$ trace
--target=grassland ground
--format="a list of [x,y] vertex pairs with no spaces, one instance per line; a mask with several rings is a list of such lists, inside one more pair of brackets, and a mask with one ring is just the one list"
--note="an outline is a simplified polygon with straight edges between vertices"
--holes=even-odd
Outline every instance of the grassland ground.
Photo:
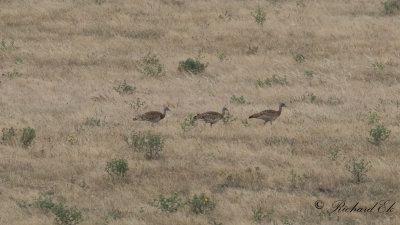
[[[326,208],[339,199],[368,206],[382,200],[400,201],[399,187],[400,61],[400,16],[395,13],[388,15],[380,1],[366,0],[347,1],[288,0],[276,1],[207,0],[203,1],[182,0],[127,1],[119,0],[37,0],[0,0],[0,112],[0,129],[16,128],[15,135],[0,142],[0,224],[14,225],[54,224],[59,215],[54,209],[42,210],[37,203],[42,193],[50,193],[52,201],[77,210],[83,215],[79,224],[128,224],[187,225],[214,224],[233,225],[259,223],[264,224],[400,224],[400,210],[397,203],[392,213],[343,213],[331,215],[314,207],[315,200],[323,200]],[[169,197],[175,193],[184,201],[205,192],[208,201],[215,202],[215,208],[204,214],[197,214],[186,204],[173,213],[166,212],[149,203],[162,194]],[[133,133],[149,132],[163,136],[164,146],[159,159],[147,160],[142,152],[133,151],[124,140]],[[201,123],[181,129],[187,115],[208,111],[220,111],[223,105],[229,109],[232,119],[225,124],[221,121],[211,127]],[[247,119],[249,115],[267,109],[277,109],[279,102],[287,104],[280,117],[272,124],[263,125],[263,121]],[[160,110],[167,104],[171,110],[163,120],[154,125],[131,120],[135,115],[151,110]],[[105,172],[106,164],[114,158],[125,158],[129,168],[123,179],[113,179]],[[158,78],[140,70],[140,64],[149,53],[157,58],[164,74]],[[178,71],[179,62],[191,57],[207,64],[204,72],[197,74]],[[353,157],[358,162],[363,159],[372,166],[359,183],[345,166],[352,166]],[[369,142],[371,130],[379,125],[390,131],[389,138],[375,145]],[[28,126],[36,131],[33,143],[23,146],[20,141],[23,131]],[[258,7],[266,15],[263,24],[255,21]],[[123,81],[132,88],[123,89]],[[242,100],[232,100],[233,94]]]

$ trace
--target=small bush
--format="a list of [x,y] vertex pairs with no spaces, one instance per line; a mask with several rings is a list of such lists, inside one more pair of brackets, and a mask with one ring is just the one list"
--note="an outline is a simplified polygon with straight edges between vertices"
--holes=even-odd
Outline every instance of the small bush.
[[150,202],[150,205],[157,207],[163,211],[169,212],[171,213],[175,212],[181,207],[184,205],[181,198],[180,197],[179,198],[177,193],[174,193],[171,197],[167,198],[165,196],[161,195],[157,198],[152,201],[154,202]]
[[125,140],[130,147],[134,148],[135,151],[141,152],[145,152],[145,155],[146,159],[154,159],[158,158],[160,153],[163,149],[164,145],[164,141],[161,135],[148,132],[146,136],[141,134],[137,135],[135,134],[131,136],[129,141],[129,138],[125,138]]
[[181,73],[182,71],[189,72],[195,74],[201,73],[205,71],[205,70],[208,65],[200,62],[199,58],[195,60],[191,58],[189,58],[184,61],[180,61],[179,64],[178,69]]
[[256,55],[258,52],[259,47],[257,46],[249,46],[247,51],[246,54],[251,55]]
[[107,162],[105,170],[113,179],[116,178],[120,178],[125,177],[126,173],[128,169],[128,164],[126,159],[113,159],[109,162]]
[[34,129],[30,127],[28,127],[23,129],[23,134],[21,138],[21,141],[24,147],[28,147],[32,142],[35,137],[36,137],[36,133]]
[[134,93],[136,89],[136,87],[131,86],[126,83],[126,80],[124,80],[118,87],[114,87],[114,90],[118,92],[118,93],[122,95],[123,94],[127,94],[129,95]]
[[306,78],[311,80],[313,77],[314,72],[311,70],[307,70],[303,72],[305,73],[303,74],[307,77]]
[[108,213],[108,217],[114,220],[117,220],[122,218],[123,217],[123,213],[118,209],[113,209]]
[[81,222],[82,220],[82,213],[75,208],[77,207],[70,208],[65,206],[61,203],[56,205],[52,208],[52,212],[55,214],[56,218],[55,220],[56,224],[63,225],[75,225]]
[[255,21],[258,25],[262,26],[263,24],[266,20],[266,13],[259,5],[254,13],[253,11],[251,14],[253,17]]
[[390,15],[400,11],[400,0],[388,0],[382,3],[382,4],[384,8],[386,14]]
[[377,124],[380,120],[380,117],[377,112],[374,112],[370,111],[369,114],[369,119],[368,124],[371,125]]
[[264,215],[264,214],[261,207],[257,208],[259,209],[253,210],[253,221],[257,223],[261,223],[262,219],[263,221]]
[[373,144],[378,146],[388,138],[389,138],[391,131],[385,128],[384,125],[377,125],[377,126],[369,131],[370,135],[372,138],[373,139],[367,138],[367,139],[369,142]]
[[54,196],[54,192],[50,191],[45,193],[40,193],[39,197],[36,199],[34,199],[34,201],[33,205],[38,208],[46,212],[52,210],[56,204],[53,201]]
[[2,41],[0,43],[0,50],[4,51],[7,50],[12,50],[18,48],[14,46],[14,42],[13,40],[11,41],[7,44],[6,40],[2,39]]
[[332,161],[336,161],[339,153],[340,151],[339,147],[335,146],[337,147],[330,148],[329,151],[329,157]]
[[229,111],[227,112],[225,112],[225,114],[223,118],[222,119],[224,125],[226,125],[238,119],[236,118],[238,117],[234,117]]
[[23,62],[22,58],[20,57],[16,57],[15,60],[15,64],[22,64]]
[[13,141],[14,137],[16,137],[16,130],[12,127],[10,128],[3,128],[2,131],[2,137],[1,139],[3,144],[7,144]]
[[249,126],[248,120],[246,119],[245,119],[241,121],[242,123],[245,127]]
[[296,62],[300,63],[304,62],[306,58],[305,57],[305,56],[301,54],[298,54],[294,55],[294,58]]
[[380,62],[377,62],[377,61],[373,63],[372,66],[375,70],[379,70],[380,71],[384,70],[384,64]]
[[143,57],[138,63],[138,71],[144,75],[147,76],[155,78],[159,78],[163,76],[165,76],[165,72],[163,70],[163,66],[160,62],[156,55],[150,55],[150,52],[148,55]]
[[183,131],[187,131],[189,128],[194,126],[195,125],[195,121],[196,121],[194,118],[193,114],[189,114],[189,116],[185,118],[183,123],[181,125],[181,129],[182,127]]
[[243,96],[237,97],[234,95],[232,95],[231,98],[231,103],[245,104],[246,102]]
[[103,2],[104,4],[106,0],[95,0],[95,3],[99,5],[103,4]]
[[346,168],[353,176],[358,183],[362,181],[363,177],[367,175],[366,174],[372,167],[370,162],[365,162],[364,159],[360,160],[360,162],[357,162],[353,157],[351,165],[347,164],[346,163]]
[[131,109],[137,112],[142,106],[144,106],[146,102],[141,100],[140,98],[137,98],[135,102],[129,103]]
[[262,87],[266,86],[271,87],[275,85],[280,85],[285,86],[289,84],[286,78],[287,77],[282,78],[275,75],[274,74],[271,78],[267,78],[265,81],[257,80],[256,83],[257,86]]
[[19,72],[15,69],[11,72],[7,72],[4,74],[1,75],[4,76],[8,78],[9,79],[14,79],[14,78],[22,76],[23,74]]
[[192,199],[189,199],[187,203],[190,205],[192,212],[196,213],[197,214],[205,214],[215,209],[216,204],[209,199],[204,193],[202,193],[198,196],[195,194]]
[[223,51],[222,53],[220,53],[219,52],[218,57],[221,62],[225,60],[227,56],[226,55]]
[[308,179],[308,176],[304,174],[303,175],[299,175],[294,172],[294,170],[291,170],[289,180],[292,188],[304,188],[306,180]]

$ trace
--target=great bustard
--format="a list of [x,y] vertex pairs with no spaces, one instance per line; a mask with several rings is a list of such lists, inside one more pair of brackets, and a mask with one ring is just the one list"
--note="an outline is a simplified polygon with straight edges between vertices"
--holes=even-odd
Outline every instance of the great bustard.
[[143,114],[133,118],[134,121],[138,120],[139,121],[148,121],[154,123],[158,122],[166,116],[166,111],[170,111],[171,110],[167,107],[164,107],[163,112],[163,113],[157,111],[153,111],[147,112]]
[[220,120],[224,117],[226,109],[227,111],[228,109],[224,106],[222,109],[222,113],[214,112],[212,111],[198,114],[195,116],[194,117],[195,120],[202,120],[206,122],[204,123],[210,123],[211,128],[212,126],[212,125]]
[[261,112],[254,114],[249,117],[249,119],[254,118],[265,120],[264,125],[268,122],[270,122],[272,126],[272,121],[276,120],[281,114],[282,110],[282,107],[286,107],[287,106],[283,103],[280,103],[279,106],[279,111],[271,110],[265,110]]

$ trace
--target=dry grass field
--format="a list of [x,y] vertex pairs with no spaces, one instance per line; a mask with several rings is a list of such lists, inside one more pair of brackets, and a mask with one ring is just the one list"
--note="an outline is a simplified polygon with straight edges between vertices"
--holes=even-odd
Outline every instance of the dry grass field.
[[[0,129],[0,225],[83,224],[185,225],[310,224],[376,224],[393,225],[400,224],[399,202],[388,212],[354,212],[330,213],[336,200],[345,200],[346,206],[371,207],[380,200],[400,201],[400,136],[400,17],[398,13],[386,14],[381,1],[371,0],[278,0],[274,1],[208,0],[203,1],[183,0],[126,1],[120,0],[0,0]],[[134,134],[148,134],[162,137],[164,145],[158,158],[150,159],[124,140]],[[228,107],[231,118],[211,126],[198,121],[193,125],[184,126],[185,117],[207,111],[220,111],[223,106]],[[267,109],[277,109],[280,101],[288,105],[272,125],[256,119],[247,119],[249,115]],[[163,106],[170,106],[166,118],[155,124],[131,120],[135,116],[151,110],[161,111]],[[108,175],[105,168],[112,159],[125,159],[129,167],[124,177]],[[179,63],[190,57],[206,64],[205,71],[197,74],[178,70]],[[163,76],[155,77],[143,70],[145,56],[156,56]],[[370,129],[390,130],[389,138],[378,144],[371,144]],[[189,200],[202,193],[208,197],[197,202],[210,207],[203,213],[195,213]],[[154,202],[160,195],[181,198],[182,205],[175,212],[172,198],[159,208]],[[358,183],[347,167],[360,166],[363,159],[368,170]],[[21,144],[23,128],[32,127],[37,134],[31,143]],[[315,209],[315,200],[322,200],[326,206],[322,209]],[[255,20],[259,8],[259,22]]]

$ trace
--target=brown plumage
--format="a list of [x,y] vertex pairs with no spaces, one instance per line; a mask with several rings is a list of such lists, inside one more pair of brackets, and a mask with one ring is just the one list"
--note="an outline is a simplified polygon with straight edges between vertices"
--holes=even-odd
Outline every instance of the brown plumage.
[[273,121],[279,117],[281,115],[282,107],[286,107],[287,106],[283,103],[280,103],[279,107],[279,111],[271,110],[265,110],[261,112],[254,114],[249,117],[249,119],[254,118],[265,120],[264,125],[268,122],[270,122],[272,126],[272,121]]
[[167,107],[164,107],[163,113],[157,111],[153,111],[147,112],[143,114],[133,118],[134,121],[138,120],[139,121],[147,121],[155,123],[159,121],[165,117],[166,115],[166,111],[170,111],[171,110]]
[[206,122],[204,123],[210,123],[210,126],[217,122],[223,118],[225,114],[226,109],[227,110],[229,110],[225,107],[222,108],[222,113],[214,112],[212,111],[198,114],[195,116],[194,117],[195,120],[202,120]]

